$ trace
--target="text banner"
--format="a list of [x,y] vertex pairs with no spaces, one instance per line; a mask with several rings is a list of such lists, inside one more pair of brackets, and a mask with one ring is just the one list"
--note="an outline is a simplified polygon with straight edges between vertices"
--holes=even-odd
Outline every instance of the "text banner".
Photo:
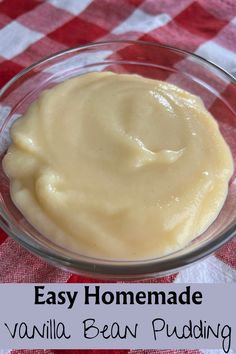
[[221,349],[227,353],[232,349],[236,349],[236,284],[128,284],[0,284],[0,343],[1,349],[11,348],[18,349],[201,349]]

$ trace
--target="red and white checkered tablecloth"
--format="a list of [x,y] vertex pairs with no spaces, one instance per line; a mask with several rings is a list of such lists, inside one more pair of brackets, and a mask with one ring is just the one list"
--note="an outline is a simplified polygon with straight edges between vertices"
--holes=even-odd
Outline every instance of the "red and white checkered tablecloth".
[[[174,46],[194,52],[220,65],[236,77],[236,0],[230,0],[95,0],[0,0],[0,87],[21,70],[43,57],[58,51],[89,42],[113,39],[137,39],[155,41]],[[70,274],[55,268],[47,264],[21,247],[0,230],[0,283],[13,282],[93,282],[93,280]],[[201,283],[236,282],[236,240],[235,238],[213,255],[201,262],[182,271],[177,274],[160,279],[148,280],[155,282],[174,282],[179,283],[190,282]],[[185,351],[156,350],[138,351],[132,350],[131,354],[172,353],[216,353],[216,351],[195,350]],[[13,353],[59,353],[63,354],[69,351],[18,351]],[[93,353],[98,351],[87,351],[83,350],[79,353]],[[115,353],[128,353],[128,351],[115,351]],[[70,354],[78,353],[74,349]],[[105,354],[111,351],[101,351]],[[230,89],[226,87],[225,92]]]

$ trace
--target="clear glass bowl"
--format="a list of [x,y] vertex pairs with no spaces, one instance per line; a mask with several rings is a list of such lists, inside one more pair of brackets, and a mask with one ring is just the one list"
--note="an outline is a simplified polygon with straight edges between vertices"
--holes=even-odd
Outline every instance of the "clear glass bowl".
[[[41,91],[51,87],[66,79],[93,71],[111,71],[119,73],[135,73],[151,78],[164,80],[175,84],[195,94],[200,96],[219,124],[222,134],[228,143],[235,158],[236,152],[236,90],[235,79],[219,67],[198,56],[176,48],[153,43],[133,41],[113,41],[86,45],[61,52],[44,59],[24,70],[7,83],[0,93],[0,153],[2,159],[10,142],[9,129],[16,118],[23,114],[31,103],[37,98]],[[121,279],[140,279],[172,273],[207,256],[216,250],[232,238],[236,230],[235,196],[236,192],[235,173],[230,183],[228,196],[225,204],[221,212],[209,229],[178,252],[162,257],[144,261],[111,261],[91,258],[66,250],[49,240],[32,227],[13,204],[9,194],[9,182],[0,166],[0,225],[12,238],[31,251],[57,266],[83,275],[114,280]]]

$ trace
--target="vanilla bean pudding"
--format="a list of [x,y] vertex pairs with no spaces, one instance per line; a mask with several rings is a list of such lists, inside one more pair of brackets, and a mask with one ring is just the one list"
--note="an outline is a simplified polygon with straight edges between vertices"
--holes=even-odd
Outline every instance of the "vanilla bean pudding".
[[228,183],[233,171],[233,164],[230,151],[219,130],[216,122],[203,105],[201,99],[171,84],[134,75],[114,74],[110,72],[92,73],[68,80],[43,93],[30,107],[24,116],[18,119],[13,125],[11,131],[12,142],[3,161],[3,169],[10,179],[10,187],[12,200],[29,222],[43,234],[62,246],[84,255],[108,259],[136,260],[162,256],[182,248],[194,238],[207,229],[217,216],[224,203],[228,190]]

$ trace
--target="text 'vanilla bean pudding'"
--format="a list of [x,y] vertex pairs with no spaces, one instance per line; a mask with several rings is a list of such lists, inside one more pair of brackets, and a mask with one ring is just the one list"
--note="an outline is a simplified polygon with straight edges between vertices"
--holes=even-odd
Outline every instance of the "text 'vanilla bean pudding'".
[[92,73],[68,80],[41,94],[24,115],[14,123],[11,129],[12,142],[3,161],[3,169],[10,179],[10,187],[12,200],[29,222],[38,230],[57,244],[84,255],[106,259],[135,260],[148,259],[168,254],[182,248],[194,238],[206,230],[217,216],[227,196],[229,180],[233,172],[233,164],[230,151],[219,130],[216,122],[204,106],[200,98],[171,84],[134,75],[115,74],[110,72]]

